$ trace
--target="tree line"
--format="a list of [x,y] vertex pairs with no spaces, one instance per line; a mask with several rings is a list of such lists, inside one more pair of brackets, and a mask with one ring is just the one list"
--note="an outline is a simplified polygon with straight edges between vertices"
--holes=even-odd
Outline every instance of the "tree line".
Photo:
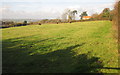
[[0,28],[6,28],[19,26],[25,26],[30,24],[26,21],[19,23],[11,21],[1,21],[2,25],[1,24]]
[[91,19],[96,20],[108,20],[112,21],[113,19],[114,14],[113,10],[108,9],[110,8],[105,8],[100,14],[94,13],[96,14],[93,14]]

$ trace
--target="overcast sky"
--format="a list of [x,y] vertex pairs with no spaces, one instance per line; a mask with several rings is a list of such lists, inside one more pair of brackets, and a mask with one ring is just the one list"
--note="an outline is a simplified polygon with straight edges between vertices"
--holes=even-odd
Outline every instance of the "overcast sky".
[[79,19],[78,15],[79,16],[81,12],[86,11],[87,11],[88,15],[92,15],[94,13],[98,13],[103,12],[101,11],[105,8],[108,8],[113,9],[113,6],[115,2],[115,0],[2,0],[2,3],[0,3],[0,13],[2,13],[2,17],[1,15],[0,18],[9,19],[43,19],[60,18],[61,16],[61,15],[65,9],[69,9],[68,8],[72,10],[78,10],[78,14],[76,19]]

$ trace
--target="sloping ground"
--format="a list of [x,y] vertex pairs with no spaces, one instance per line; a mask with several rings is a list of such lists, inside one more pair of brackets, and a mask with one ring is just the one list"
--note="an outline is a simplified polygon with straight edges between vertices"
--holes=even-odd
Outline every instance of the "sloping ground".
[[112,30],[112,26],[110,21],[93,21],[89,22],[79,22],[68,24],[70,23],[57,24],[41,25],[31,25],[27,26],[10,28],[2,29],[2,42],[3,48],[2,46],[3,52],[3,73],[73,73],[77,72],[90,73],[117,73],[118,71],[118,55],[116,39],[114,38],[113,37],[114,31]]

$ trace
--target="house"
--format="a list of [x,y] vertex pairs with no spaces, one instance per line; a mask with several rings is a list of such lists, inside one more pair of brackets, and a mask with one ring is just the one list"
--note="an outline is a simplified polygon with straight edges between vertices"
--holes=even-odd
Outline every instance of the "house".
[[90,16],[83,16],[83,18],[81,19],[86,20],[91,18],[91,16]]

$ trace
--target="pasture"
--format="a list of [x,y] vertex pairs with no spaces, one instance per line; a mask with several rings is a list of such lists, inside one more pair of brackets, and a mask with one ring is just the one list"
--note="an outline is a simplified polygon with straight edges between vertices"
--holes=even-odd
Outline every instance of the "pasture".
[[53,24],[35,25],[31,25],[18,27],[14,27],[2,29],[2,54],[3,62],[2,60],[3,66],[3,73],[80,73],[78,72],[87,73],[117,73],[118,71],[118,58],[117,39],[114,38],[114,30],[112,30],[112,23],[109,21],[91,21],[87,22],[81,22],[69,23]]

